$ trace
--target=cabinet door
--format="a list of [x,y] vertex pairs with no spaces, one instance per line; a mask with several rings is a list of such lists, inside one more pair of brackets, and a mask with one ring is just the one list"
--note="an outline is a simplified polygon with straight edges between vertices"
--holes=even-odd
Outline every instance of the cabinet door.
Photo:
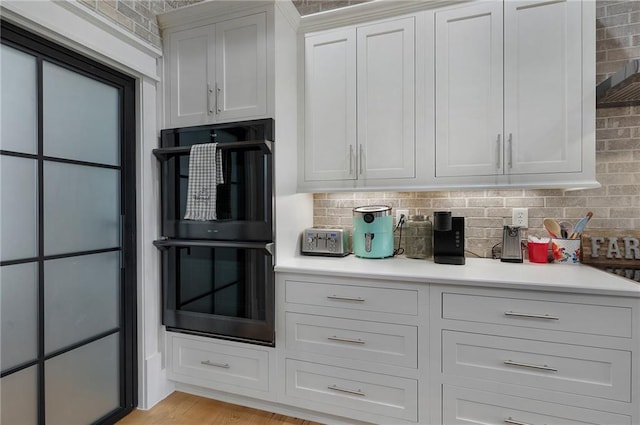
[[356,55],[355,29],[344,29],[305,38],[305,133],[304,156],[305,171],[304,176],[306,181],[352,180],[356,178]]
[[435,53],[436,165],[436,176],[466,176],[502,174],[503,88],[503,44],[502,2],[481,2],[471,6],[458,8],[435,13]]
[[251,118],[265,116],[267,109],[267,68],[266,15],[263,13],[222,22],[216,24],[216,79],[214,92],[217,121],[227,121],[242,118]]
[[214,45],[215,39],[214,26],[206,26],[172,33],[169,38],[168,67],[169,90],[167,106],[169,126],[177,127],[204,124],[210,122],[214,119],[214,113],[211,96],[208,89],[214,80],[213,75],[215,71]]
[[505,2],[505,134],[507,145],[505,150],[507,173],[516,174],[558,172],[580,172],[582,162],[582,107],[582,67],[581,12],[582,2],[568,1],[552,2],[530,1]]
[[357,30],[357,59],[358,151],[358,172],[362,178],[371,179],[410,178],[415,177],[415,32],[414,17],[394,21],[360,27]]

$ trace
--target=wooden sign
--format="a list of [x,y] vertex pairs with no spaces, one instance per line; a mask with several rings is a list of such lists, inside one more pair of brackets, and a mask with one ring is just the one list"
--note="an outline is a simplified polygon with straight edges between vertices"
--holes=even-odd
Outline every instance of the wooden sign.
[[640,230],[610,229],[593,229],[588,232],[581,235],[581,243],[582,263],[595,265],[610,266],[616,266],[626,268],[640,269]]

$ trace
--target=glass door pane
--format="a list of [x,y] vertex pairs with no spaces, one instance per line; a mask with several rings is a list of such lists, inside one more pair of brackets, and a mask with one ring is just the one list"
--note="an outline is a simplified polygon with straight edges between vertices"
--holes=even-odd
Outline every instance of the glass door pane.
[[4,377],[0,381],[0,414],[0,424],[6,424],[35,425],[37,422],[37,368],[34,366],[28,368]]
[[36,257],[37,253],[37,188],[36,177],[37,161],[33,159],[7,156],[2,155],[0,159],[0,203],[2,207],[0,211],[0,231],[2,235],[0,243],[0,260],[5,261]]
[[120,122],[119,117],[119,90],[111,86],[45,61],[43,67],[43,111],[45,144],[44,145],[44,155],[49,156],[112,165],[119,165]]
[[119,406],[119,348],[118,335],[114,334],[46,361],[45,366],[45,408],[47,425],[60,425],[87,424],[95,421],[115,409]]
[[38,282],[37,263],[26,263],[0,267],[0,369],[5,370],[33,360],[37,357]]
[[120,171],[111,169],[46,161],[44,165],[44,235],[45,255],[61,254],[99,249],[120,247],[120,204],[119,200],[120,184]]
[[120,275],[119,260],[119,252],[107,252],[98,254],[72,257],[46,261],[44,268],[45,283],[44,287],[45,339],[45,354],[113,329],[119,326]]
[[17,152],[32,154],[37,153],[37,78],[36,57],[5,45],[0,45],[0,86],[1,90],[0,103],[1,122],[0,131],[0,149]]

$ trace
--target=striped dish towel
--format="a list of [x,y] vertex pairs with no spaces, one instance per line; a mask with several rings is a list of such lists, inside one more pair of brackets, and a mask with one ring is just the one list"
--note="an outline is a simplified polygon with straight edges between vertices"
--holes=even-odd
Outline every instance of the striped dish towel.
[[184,219],[203,221],[216,219],[216,188],[218,184],[224,183],[222,165],[222,160],[221,151],[217,149],[217,143],[208,143],[206,144],[196,144],[191,147],[189,163],[189,173],[186,210]]

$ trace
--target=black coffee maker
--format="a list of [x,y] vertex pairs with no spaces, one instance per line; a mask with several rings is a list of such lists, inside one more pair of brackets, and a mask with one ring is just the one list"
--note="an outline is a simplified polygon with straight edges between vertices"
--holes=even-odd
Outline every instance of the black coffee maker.
[[465,244],[464,225],[464,217],[452,217],[450,212],[434,212],[433,246],[435,263],[461,265],[465,264],[464,248]]

